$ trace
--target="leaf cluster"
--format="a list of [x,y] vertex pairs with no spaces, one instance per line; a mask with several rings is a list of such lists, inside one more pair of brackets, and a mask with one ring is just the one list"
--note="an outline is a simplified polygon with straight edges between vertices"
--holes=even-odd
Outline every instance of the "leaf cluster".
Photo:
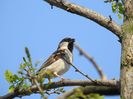
[[121,1],[119,0],[108,0],[104,2],[107,3],[109,2],[110,4],[111,2],[112,12],[117,14],[118,18],[121,19],[124,12],[124,7]]
[[5,73],[5,77],[7,81],[10,85],[9,90],[9,92],[14,92],[12,91],[19,90],[20,91],[25,89],[31,86],[30,82],[27,82],[30,80],[30,76],[33,75],[33,74],[35,70],[35,69],[32,65],[32,59],[31,59],[29,51],[27,47],[26,46],[25,51],[27,56],[27,60],[24,56],[23,59],[23,63],[21,63],[18,71],[18,74],[13,74],[10,70],[6,70]]
[[[10,85],[9,89],[7,90],[10,92],[19,91],[17,92],[22,91],[29,88],[34,85],[36,85],[38,88],[38,85],[41,85],[44,81],[45,79],[42,77],[38,82],[36,79],[37,83],[37,84],[35,83],[36,76],[37,78],[36,73],[36,68],[35,68],[38,64],[40,62],[36,62],[34,66],[32,63],[32,59],[29,51],[27,47],[25,49],[26,57],[23,57],[23,62],[20,64],[19,69],[17,74],[13,74],[10,70],[6,70],[5,73],[5,78]],[[64,92],[65,92],[64,88],[58,88],[49,90],[48,89],[44,90],[44,89],[39,92],[39,91],[35,93],[40,93],[42,97],[46,97],[43,95],[42,94],[52,95],[50,94],[60,94]],[[49,72],[46,72],[49,77],[51,74],[51,72],[47,71]],[[48,88],[49,86],[51,84],[48,84]]]
[[91,93],[87,95],[83,93],[84,92],[79,89],[75,89],[77,90],[74,90],[74,93],[70,96],[66,98],[69,99],[104,99],[104,96],[103,96],[99,94],[95,94]]

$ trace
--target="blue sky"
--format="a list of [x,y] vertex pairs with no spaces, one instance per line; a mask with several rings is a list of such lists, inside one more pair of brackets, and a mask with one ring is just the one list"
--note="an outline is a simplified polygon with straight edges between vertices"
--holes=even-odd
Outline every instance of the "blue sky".
[[[71,37],[75,38],[77,43],[87,52],[94,58],[101,67],[109,80],[114,78],[119,79],[120,58],[121,48],[119,41],[118,43],[118,38],[109,31],[93,22],[85,18],[67,12],[58,8],[51,9],[50,5],[46,3],[41,0],[0,0],[0,86],[1,92],[0,90],[0,95],[4,95],[7,92],[9,85],[5,80],[4,75],[5,70],[9,69],[14,73],[16,73],[19,67],[19,65],[22,61],[22,57],[25,56],[24,49],[25,45],[29,48],[34,62],[38,61],[44,62],[51,53],[56,49],[59,42],[62,38],[67,37]],[[103,3],[103,0],[71,0],[71,1],[85,6],[102,14],[107,17],[111,15],[113,19],[120,24],[122,24],[122,20],[119,20],[116,15],[112,13],[111,9],[111,5]],[[74,48],[74,64],[82,71],[86,73],[94,79],[99,79],[98,75],[91,63],[83,57],[79,55],[78,51]],[[75,72],[72,67],[64,76],[65,78],[74,79],[86,79],[79,74]],[[40,98],[39,95],[30,95],[32,96],[23,97],[22,99]],[[120,97],[106,97],[106,99],[117,99]],[[49,99],[53,99],[56,95],[52,95]],[[58,78],[54,80],[59,80]]]

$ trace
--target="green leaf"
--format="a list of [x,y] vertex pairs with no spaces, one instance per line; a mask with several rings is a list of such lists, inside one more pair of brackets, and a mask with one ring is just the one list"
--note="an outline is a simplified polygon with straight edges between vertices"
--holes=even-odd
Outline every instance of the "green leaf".
[[26,63],[27,62],[25,57],[23,57],[23,61]]
[[95,94],[91,93],[93,94],[89,94],[87,99],[104,99],[104,96],[103,96],[99,94]]
[[26,46],[25,48],[25,52],[30,63],[32,62],[29,50]]
[[46,89],[50,88],[51,84],[50,83],[45,86]]
[[122,19],[122,15],[118,13],[117,15],[119,19]]
[[123,4],[119,1],[116,1],[116,0],[112,2],[112,9],[113,13],[116,13],[119,19],[122,19],[122,16],[124,12],[124,8]]
[[24,89],[26,89],[30,87],[31,86],[25,83],[22,85],[23,90]]
[[42,78],[37,81],[42,84],[44,82],[45,78]]
[[20,64],[20,69],[23,69],[27,66],[31,66],[31,63],[30,62],[26,62],[22,64]]
[[31,70],[32,72],[36,70],[36,68],[32,68],[34,67],[30,68],[30,72]]
[[9,83],[13,83],[12,76],[13,78],[13,75],[11,71],[7,70],[6,70],[4,74],[6,79]]
[[29,66],[33,65],[29,62],[24,63],[28,66]]
[[21,78],[19,78],[16,74],[12,74],[12,72],[8,70],[5,71],[5,76],[6,80],[10,83],[13,83],[21,80]]
[[114,3],[116,2],[112,3],[112,10],[115,14],[116,13],[117,7],[116,3]]
[[15,88],[14,85],[11,85],[8,90],[8,92],[13,92]]
[[26,66],[25,62],[24,64],[20,64],[20,69],[24,69]]
[[124,8],[122,4],[122,3],[119,2],[118,5],[118,12],[121,14],[123,14],[124,10]]
[[59,91],[63,93],[65,92],[64,88],[59,88]]
[[15,73],[12,78],[15,83],[17,79],[18,81],[19,79],[19,78]]

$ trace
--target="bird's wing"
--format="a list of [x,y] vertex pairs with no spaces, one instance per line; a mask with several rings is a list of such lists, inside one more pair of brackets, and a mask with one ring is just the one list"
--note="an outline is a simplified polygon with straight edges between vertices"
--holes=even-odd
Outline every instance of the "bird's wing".
[[54,52],[42,65],[42,66],[38,71],[38,72],[44,69],[59,59],[62,58],[62,53],[65,51],[63,50],[58,50]]

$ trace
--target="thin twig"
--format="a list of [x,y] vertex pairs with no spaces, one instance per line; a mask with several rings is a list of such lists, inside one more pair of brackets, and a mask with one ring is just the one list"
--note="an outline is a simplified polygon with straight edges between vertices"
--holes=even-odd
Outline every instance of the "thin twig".
[[31,83],[33,80],[33,82],[37,87],[43,99],[46,99],[44,93],[42,89],[38,83],[38,82],[35,77],[33,77],[31,72],[29,67],[29,71],[25,69],[24,70],[28,73],[26,74],[30,77],[29,80],[33,79],[32,80]]
[[75,48],[79,51],[80,55],[84,55],[93,65],[97,71],[100,76],[102,80],[106,80],[106,77],[100,67],[91,56],[84,51],[79,45],[75,43]]
[[64,60],[74,68],[76,72],[78,72],[91,81],[95,83],[98,83],[92,79],[86,74],[82,72],[74,65],[66,59],[63,57],[62,57]]
[[38,81],[34,78],[34,82],[36,86],[37,86],[40,93],[43,99],[47,99],[46,98],[42,89],[40,85],[38,85]]
[[82,72],[75,66],[71,63],[69,63],[76,71],[77,72],[78,72],[91,81],[95,83],[98,83],[95,81],[86,74]]

